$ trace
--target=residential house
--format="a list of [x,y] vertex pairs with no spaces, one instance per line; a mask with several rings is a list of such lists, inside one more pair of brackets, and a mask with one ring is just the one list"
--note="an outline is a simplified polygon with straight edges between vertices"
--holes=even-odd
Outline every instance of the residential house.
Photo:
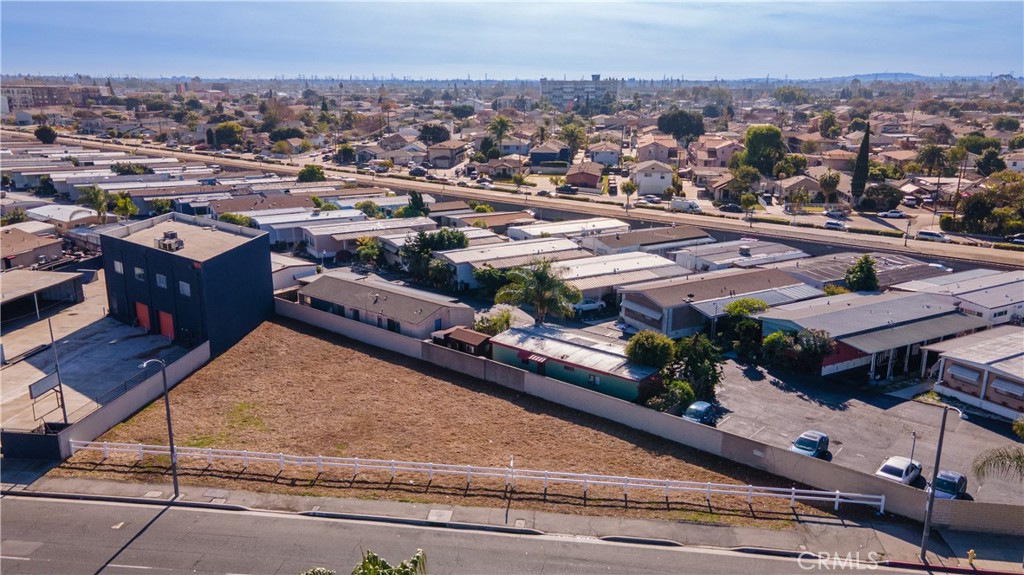
[[825,292],[806,285],[777,270],[755,269],[729,269],[715,272],[636,284],[618,290],[620,298],[620,320],[636,328],[658,331],[674,339],[684,337],[704,330],[710,322],[714,328],[714,323],[725,314],[725,306],[741,298],[759,299],[772,306],[818,297]]
[[100,223],[101,217],[95,210],[75,205],[48,204],[44,206],[37,207],[26,210],[26,215],[33,220],[45,222],[54,226],[58,234],[62,234],[72,229],[94,225]]
[[[845,286],[845,276],[848,269],[864,254],[849,252],[842,252],[835,254],[773,264],[774,267],[807,284],[822,289],[828,285]],[[939,266],[931,265],[919,260],[901,255],[886,253],[872,252],[867,254],[875,261],[874,265],[879,284],[881,290],[900,283],[948,274],[950,269]]]
[[434,221],[426,217],[415,217],[349,222],[327,225],[320,225],[302,228],[307,253],[314,258],[336,258],[347,259],[355,252],[357,241],[364,237],[377,237],[391,234],[434,230],[438,227]]
[[951,295],[959,305],[962,312],[982,318],[994,325],[998,325],[1009,322],[1019,323],[1024,317],[1024,271],[1019,270],[1000,272],[993,270],[976,269],[964,272],[923,279],[899,284],[892,286],[892,290]]
[[917,154],[917,150],[892,150],[890,151],[885,151],[878,154],[879,159],[885,164],[898,166],[902,168],[908,164],[916,161]]
[[547,238],[469,247],[468,248],[435,252],[433,257],[448,265],[452,279],[452,284],[461,290],[475,289],[481,286],[474,276],[474,271],[487,267],[498,269],[509,269],[514,267],[527,265],[539,259],[547,259],[555,261],[584,258],[592,254],[579,248],[573,241],[564,238]]
[[515,155],[496,159],[490,159],[487,163],[477,165],[477,169],[481,175],[488,175],[494,178],[501,179],[509,179],[518,174],[522,174],[527,173],[522,156]]
[[808,329],[825,331],[836,342],[833,353],[824,358],[820,370],[822,376],[855,370],[866,373],[869,382],[911,371],[911,363],[920,353],[920,348],[935,341],[989,327],[989,323],[980,318],[960,313],[950,297],[941,295],[892,292],[882,294],[865,292],[846,294],[780,306],[757,315],[764,337],[776,332],[796,333]]
[[822,166],[840,172],[851,172],[857,153],[852,151],[837,149],[823,152],[819,156]]
[[582,163],[573,165],[568,170],[565,177],[566,182],[571,185],[586,188],[591,188],[595,189],[600,187],[603,169],[603,165],[595,162],[584,162]]
[[422,340],[430,338],[433,332],[457,326],[472,326],[474,321],[474,309],[454,298],[343,272],[329,272],[318,276],[299,290],[298,296],[300,304],[409,337]]
[[655,254],[635,252],[627,252],[560,261],[551,266],[567,284],[578,289],[587,298],[615,303],[615,290],[623,286],[686,275],[693,272],[678,265],[674,261]]
[[263,215],[251,216],[257,228],[269,233],[269,240],[272,245],[291,245],[302,241],[303,235],[302,227],[309,227],[339,223],[366,221],[366,215],[358,209],[342,209],[323,211],[315,208],[311,211],[302,211],[282,213],[271,213]]
[[1024,151],[1019,150],[1004,154],[1001,158],[1005,163],[1008,170],[1020,173],[1020,172],[1024,172]]
[[466,213],[460,215],[453,213],[442,219],[442,224],[447,225],[476,227],[489,230],[498,234],[504,234],[511,226],[528,225],[537,221],[532,213],[528,211],[508,212],[477,212],[469,209]]
[[316,274],[317,264],[308,260],[296,258],[279,252],[272,251],[270,255],[272,284],[275,292],[292,288],[300,285],[300,279]]
[[748,268],[809,257],[809,255],[801,250],[784,244],[753,239],[745,239],[733,241],[692,246],[677,250],[671,253],[677,263],[683,267],[699,272],[714,271],[730,268]]
[[529,138],[522,138],[511,136],[506,136],[498,146],[501,156],[513,155],[525,156],[529,154],[532,143]]
[[743,150],[744,146],[738,142],[731,139],[713,135],[700,135],[698,139],[691,143],[687,149],[689,162],[691,166],[704,168],[709,167],[716,167],[725,168],[734,154]]
[[671,251],[690,246],[714,243],[715,239],[702,230],[693,226],[683,225],[675,225],[671,227],[649,228],[625,232],[614,232],[584,236],[581,242],[581,246],[592,251],[598,256],[603,255],[633,252],[651,253],[664,256]]
[[601,141],[588,147],[588,151],[591,161],[607,166],[618,166],[621,156],[621,146],[615,142],[605,141]]
[[657,368],[631,364],[625,356],[625,342],[599,336],[593,333],[550,325],[537,325],[528,327],[514,327],[490,339],[493,360],[631,402],[637,398],[641,384],[657,376]]
[[998,327],[925,346],[923,350],[939,353],[937,382],[933,389],[938,393],[1009,419],[1015,419],[1024,414],[1024,328],[1018,325]]
[[630,228],[627,223],[613,218],[591,218],[576,220],[568,220],[557,222],[541,222],[507,228],[506,234],[513,240],[525,240],[547,238],[576,238],[607,233],[623,233],[628,232]]
[[435,344],[475,356],[490,357],[490,335],[459,326],[453,327],[433,332],[430,337]]
[[469,143],[459,140],[449,140],[428,147],[427,152],[427,161],[431,163],[438,168],[445,169],[451,168],[464,161],[470,148]]
[[5,226],[0,233],[0,269],[6,270],[12,268],[22,267],[27,268],[40,264],[58,260],[63,256],[61,239],[40,236],[11,226]]
[[783,200],[787,200],[792,193],[802,190],[808,194],[810,199],[813,200],[815,196],[820,190],[820,185],[817,179],[804,175],[798,175],[768,183],[765,190],[773,194],[774,196]]
[[678,164],[678,145],[675,139],[671,135],[657,134],[649,134],[639,137],[637,144],[637,162],[643,162],[654,161],[672,165]]
[[650,194],[655,194],[660,195],[664,193],[666,188],[673,186],[673,179],[674,169],[670,166],[660,161],[654,160],[639,162],[632,170],[630,174],[630,178],[637,187],[637,192],[639,195]]
[[543,162],[566,162],[568,165],[572,160],[570,147],[562,142],[554,139],[550,139],[530,149],[529,153],[531,165],[533,168],[541,167]]
[[107,230],[100,234],[110,315],[125,323],[139,326],[148,332],[160,334],[188,348],[209,340],[211,355],[216,356],[227,350],[274,313],[269,240],[266,232],[176,213],[171,213]]
[[[852,178],[847,172],[836,172],[836,170],[831,170],[839,174],[840,180],[836,190],[837,202],[848,204],[853,204],[852,187]],[[806,169],[807,176],[819,182],[822,175],[826,174],[831,168],[824,166],[816,166]]]

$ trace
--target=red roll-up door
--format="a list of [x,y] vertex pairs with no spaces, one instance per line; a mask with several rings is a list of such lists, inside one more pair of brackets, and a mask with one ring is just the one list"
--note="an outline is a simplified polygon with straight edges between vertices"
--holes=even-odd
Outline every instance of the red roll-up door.
[[151,328],[151,324],[148,306],[140,302],[135,302],[135,308],[138,324],[148,332]]
[[159,319],[160,334],[172,341],[174,340],[174,329],[173,318],[170,313],[163,311],[158,311]]

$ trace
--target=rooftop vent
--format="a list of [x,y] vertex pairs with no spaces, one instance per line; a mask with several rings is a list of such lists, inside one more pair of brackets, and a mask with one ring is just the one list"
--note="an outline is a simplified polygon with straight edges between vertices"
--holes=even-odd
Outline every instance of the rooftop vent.
[[155,239],[155,244],[158,249],[171,252],[178,251],[184,247],[184,241],[178,237],[177,231],[165,231],[163,237]]
[[751,255],[751,247],[748,245],[744,244],[739,246],[739,254],[743,256],[748,257]]

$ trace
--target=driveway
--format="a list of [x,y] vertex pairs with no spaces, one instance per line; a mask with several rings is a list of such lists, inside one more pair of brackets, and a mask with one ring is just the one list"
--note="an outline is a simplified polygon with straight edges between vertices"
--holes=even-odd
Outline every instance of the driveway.
[[[939,407],[860,389],[818,377],[788,374],[770,374],[762,369],[744,367],[729,359],[723,366],[725,376],[717,395],[726,412],[718,424],[719,429],[785,448],[803,431],[813,429],[825,432],[831,437],[832,463],[872,474],[887,457],[894,455],[910,456],[913,447],[913,458],[923,465],[923,474],[930,482],[942,412]],[[1024,486],[1002,478],[989,478],[983,484],[968,471],[976,454],[988,448],[1012,443],[1015,439],[1008,423],[982,418],[972,414],[969,420],[960,420],[956,411],[949,410],[940,468],[964,473],[969,479],[968,491],[976,500],[1024,505]],[[776,377],[782,382],[772,383]]]

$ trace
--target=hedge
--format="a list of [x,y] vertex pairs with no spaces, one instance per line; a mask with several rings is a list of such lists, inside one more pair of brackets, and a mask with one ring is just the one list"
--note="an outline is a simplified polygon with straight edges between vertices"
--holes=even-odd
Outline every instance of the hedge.
[[1024,245],[1015,244],[1009,243],[994,243],[992,248],[998,249],[1016,251],[1024,251]]
[[752,216],[751,220],[755,222],[768,223],[786,225],[790,225],[790,220],[784,218],[780,218],[767,216]]
[[569,166],[569,163],[565,161],[542,161],[538,166],[542,167],[561,168]]
[[862,228],[848,228],[849,232],[853,233],[873,235],[900,238],[904,237],[904,232],[896,230],[882,230]]

